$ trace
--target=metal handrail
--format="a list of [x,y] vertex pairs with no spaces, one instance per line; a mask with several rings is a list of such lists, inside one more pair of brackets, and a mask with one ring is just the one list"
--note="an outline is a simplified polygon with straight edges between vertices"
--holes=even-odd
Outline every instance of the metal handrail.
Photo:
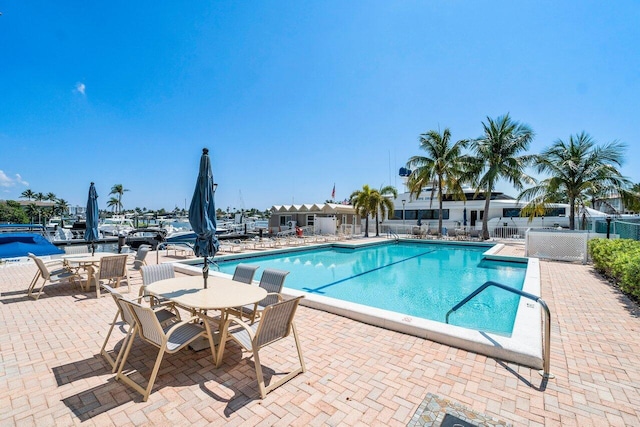
[[399,235],[390,229],[389,229],[387,233],[389,237],[391,237],[395,239],[397,242],[400,238]]
[[532,300],[540,304],[544,310],[545,314],[545,325],[544,346],[543,369],[538,372],[545,378],[554,378],[554,375],[549,372],[550,364],[550,334],[551,316],[550,311],[546,303],[538,296],[510,287],[506,285],[491,281],[487,281],[482,285],[447,312],[445,319],[447,324],[449,323],[449,317],[452,312],[456,311],[470,300],[490,286],[494,286]]

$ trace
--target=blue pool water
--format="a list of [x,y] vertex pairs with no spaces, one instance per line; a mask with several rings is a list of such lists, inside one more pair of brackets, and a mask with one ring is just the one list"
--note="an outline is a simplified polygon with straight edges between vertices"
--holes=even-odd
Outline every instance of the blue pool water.
[[[225,261],[217,261],[221,271],[232,275],[237,263],[260,265],[255,277],[259,279],[264,268],[275,268],[290,271],[285,283],[285,287],[432,320],[445,322],[445,315],[453,306],[486,281],[492,280],[522,290],[527,263],[504,262],[485,260],[482,254],[487,250],[487,246],[471,246],[410,242],[394,243],[357,248],[335,246],[327,248],[313,249]],[[489,288],[449,317],[450,323],[472,329],[509,335],[513,328],[519,297],[496,288]]]

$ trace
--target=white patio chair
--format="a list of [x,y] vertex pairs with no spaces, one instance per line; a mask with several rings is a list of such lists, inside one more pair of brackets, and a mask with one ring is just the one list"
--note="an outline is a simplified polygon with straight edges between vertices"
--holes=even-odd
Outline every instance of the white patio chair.
[[[133,381],[130,377],[122,372],[135,339],[129,339],[122,361],[119,365],[115,380],[120,380],[142,394],[143,401],[147,401],[152,389],[165,353],[172,354],[187,346],[191,342],[203,336],[208,338],[211,349],[214,365],[216,361],[215,347],[209,324],[204,316],[197,315],[165,327],[162,326],[153,310],[132,301],[120,299],[135,319],[133,338],[137,334],[146,342],[153,345],[159,349],[153,369],[146,388]],[[192,322],[202,320],[203,325]]]
[[152,248],[150,245],[141,245],[136,252],[135,257],[133,261],[132,268],[134,270],[140,270],[141,267],[147,265],[145,259],[148,253]]
[[249,318],[250,322],[253,323],[266,306],[276,303],[282,300],[281,293],[285,279],[289,272],[275,269],[265,269],[261,277],[259,284],[260,287],[265,289],[268,293],[264,299],[254,304],[241,307],[241,318],[246,314]]
[[248,284],[252,284],[255,273],[260,266],[254,266],[246,264],[237,264],[232,280]]
[[[143,282],[138,295],[145,297],[145,300],[149,300],[150,296],[146,289],[148,285],[157,281],[168,279],[175,278],[175,273],[173,265],[173,264],[167,263],[163,264],[151,265],[141,267],[142,282]],[[153,296],[154,301],[161,303],[167,301]]]
[[[276,303],[265,308],[259,321],[253,324],[248,324],[235,317],[228,318],[223,326],[217,360],[216,368],[221,364],[226,342],[228,337],[234,340],[244,349],[253,353],[257,380],[260,392],[261,398],[265,398],[267,393],[297,375],[306,371],[299,339],[293,319],[302,296],[296,298]],[[282,378],[272,382],[266,387],[259,355],[260,349],[287,337],[292,330],[295,339],[300,367],[292,371]]]
[[125,254],[122,255],[106,256],[100,259],[97,275],[96,295],[99,299],[100,295],[100,286],[104,281],[115,286],[112,287],[119,287],[122,279],[126,279],[128,288],[127,292],[130,292],[130,279],[127,267],[127,260],[128,256]]
[[[37,300],[43,291],[46,284],[55,284],[63,282],[72,281],[74,282],[80,278],[76,273],[68,271],[63,265],[58,263],[47,266],[43,260],[31,253],[27,254],[36,264],[38,270],[30,283],[27,291],[27,295]],[[38,291],[34,293],[39,278],[43,278],[43,282]]]
[[[112,372],[115,373],[122,357],[124,353],[122,350],[126,347],[127,343],[131,336],[134,328],[135,319],[122,301],[126,299],[112,287],[102,284],[102,288],[112,296],[117,308],[115,316],[111,324],[100,351],[112,368]],[[127,331],[120,351],[115,354],[115,360],[106,350],[106,346],[113,330],[119,318],[127,325]],[[168,310],[165,306],[154,306],[152,308],[160,324],[165,325],[174,321],[180,321],[180,313],[172,307],[173,311]]]

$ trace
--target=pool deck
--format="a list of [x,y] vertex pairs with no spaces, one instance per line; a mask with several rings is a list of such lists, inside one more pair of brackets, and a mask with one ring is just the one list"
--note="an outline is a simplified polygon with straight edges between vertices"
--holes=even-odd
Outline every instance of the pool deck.
[[[270,393],[264,400],[259,400],[252,360],[234,344],[228,344],[223,365],[218,370],[212,366],[210,353],[187,350],[165,357],[150,399],[142,403],[139,395],[115,380],[99,351],[115,311],[113,300],[79,292],[69,285],[49,286],[38,302],[26,297],[24,292],[36,269],[33,265],[0,267],[0,425],[136,425],[383,426],[432,425],[418,417],[435,394],[440,404],[518,426],[565,426],[640,425],[640,308],[595,273],[590,265],[541,261],[542,295],[552,311],[551,370],[555,378],[544,382],[537,371],[397,332],[393,332],[302,306],[295,317],[308,370]],[[292,338],[263,350],[261,357],[267,377],[286,372],[296,354]],[[132,351],[133,365],[142,369],[146,379],[157,352],[137,340]],[[522,244],[508,241],[500,253],[507,255],[523,255]],[[142,280],[137,272],[132,275],[132,295],[136,295]],[[120,344],[122,334],[115,330],[109,345]],[[148,255],[148,262],[155,263],[155,254]],[[163,254],[159,260],[176,260]]]

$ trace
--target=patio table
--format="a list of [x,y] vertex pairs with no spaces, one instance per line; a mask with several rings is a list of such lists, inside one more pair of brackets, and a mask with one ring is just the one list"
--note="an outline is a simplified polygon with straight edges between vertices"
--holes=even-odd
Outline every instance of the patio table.
[[94,254],[75,254],[63,255],[62,257],[67,263],[76,265],[86,270],[87,272],[87,282],[85,291],[89,290],[93,284],[97,288],[98,284],[95,275],[95,267],[97,263],[99,263],[102,258],[106,256],[117,256],[117,254],[102,252],[97,252]]
[[[220,310],[223,314],[219,324],[223,325],[224,313],[228,309],[256,303],[267,297],[267,291],[259,286],[238,282],[228,278],[210,275],[207,282],[209,287],[204,288],[204,281],[202,276],[185,276],[162,280],[152,283],[146,287],[146,291],[151,295],[169,300],[182,307],[192,311]],[[197,344],[191,346],[197,350],[204,348]],[[216,359],[220,360],[223,355],[219,354]],[[206,340],[201,343],[206,344]]]

